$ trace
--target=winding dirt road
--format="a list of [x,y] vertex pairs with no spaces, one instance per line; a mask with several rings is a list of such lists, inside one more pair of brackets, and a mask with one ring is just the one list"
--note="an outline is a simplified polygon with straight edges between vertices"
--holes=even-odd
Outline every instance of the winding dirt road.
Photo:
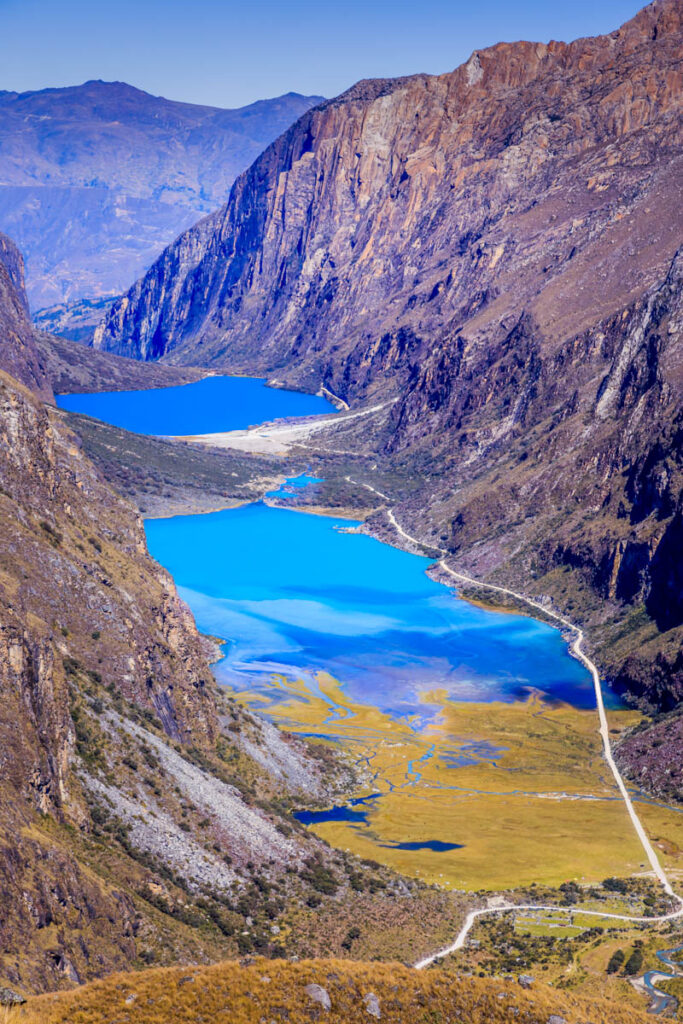
[[[476,580],[451,568],[446,562],[447,550],[432,544],[426,546],[440,552],[439,567],[453,578],[470,586],[505,594],[541,612],[555,621],[574,635],[569,648],[574,655],[590,672],[594,685],[604,757],[614,778],[636,833],[654,874],[667,894],[680,905],[678,909],[668,914],[654,917],[637,917],[558,906],[505,904],[473,910],[468,914],[460,931],[452,944],[418,961],[414,966],[419,970],[464,947],[469,933],[477,920],[483,916],[521,911],[552,911],[638,923],[661,923],[683,917],[683,898],[675,893],[639,818],[613,756],[599,673],[596,666],[583,650],[584,633],[582,629],[544,605],[510,589]],[[387,507],[385,511],[391,524],[399,535],[414,546],[423,547],[423,542],[408,533],[398,522],[392,509]],[[368,484],[361,485],[386,500],[386,496]],[[351,483],[358,483],[348,478]]]

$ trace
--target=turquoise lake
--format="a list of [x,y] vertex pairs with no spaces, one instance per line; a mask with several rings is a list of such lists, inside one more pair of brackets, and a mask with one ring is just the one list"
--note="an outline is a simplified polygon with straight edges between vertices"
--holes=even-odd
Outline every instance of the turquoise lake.
[[533,689],[583,708],[595,706],[592,681],[580,663],[570,657],[559,632],[530,618],[488,611],[458,599],[424,573],[431,560],[395,549],[365,535],[347,532],[350,521],[312,515],[259,503],[212,514],[146,521],[150,553],[170,570],[203,631],[226,639],[225,657],[216,670],[220,681],[269,695],[272,673],[304,678],[314,690],[316,672],[324,669],[340,680],[353,700],[369,703],[396,717],[414,716],[426,721],[439,710],[420,700],[421,693],[439,686],[457,700],[520,700]]
[[66,410],[86,414],[122,428],[142,434],[163,436],[208,433],[246,428],[272,419],[333,413],[337,409],[323,397],[267,387],[264,379],[226,376],[212,376],[191,384],[168,388],[56,396],[58,406]]
[[[349,532],[350,522],[257,503],[222,512],[146,521],[149,552],[169,570],[194,613],[200,630],[225,639],[224,658],[215,669],[220,681],[272,696],[272,673],[302,678],[315,690],[317,673],[323,669],[337,678],[354,700],[371,704],[396,717],[426,723],[439,709],[421,700],[423,692],[439,687],[456,699],[469,701],[518,700],[533,690],[584,708],[595,706],[592,680],[581,664],[570,656],[559,632],[530,618],[488,611],[454,598],[451,592],[425,575],[430,559],[397,550],[363,534]],[[59,399],[61,405],[146,434],[196,433],[238,428],[277,417],[333,411],[326,399],[268,388],[254,378],[213,377],[194,384],[168,389],[75,396]],[[271,493],[283,502],[301,486],[316,487],[317,479],[304,474]]]

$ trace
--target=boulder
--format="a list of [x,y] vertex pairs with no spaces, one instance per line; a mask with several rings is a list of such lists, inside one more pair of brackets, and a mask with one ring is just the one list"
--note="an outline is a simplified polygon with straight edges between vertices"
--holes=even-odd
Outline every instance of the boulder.
[[308,984],[305,990],[310,999],[322,1006],[324,1010],[329,1011],[331,1008],[331,1001],[327,990],[323,987],[317,984]]
[[12,990],[6,987],[0,986],[0,1006],[23,1005],[26,1001],[24,997]]
[[372,992],[367,994],[362,998],[365,1004],[366,1012],[377,1019],[381,1019],[380,1003],[378,997]]

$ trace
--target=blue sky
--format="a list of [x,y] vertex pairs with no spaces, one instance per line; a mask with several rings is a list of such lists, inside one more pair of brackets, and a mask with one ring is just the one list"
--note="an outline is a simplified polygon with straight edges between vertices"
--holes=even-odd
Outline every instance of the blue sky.
[[0,0],[0,89],[19,91],[79,83],[89,79],[121,80],[169,98],[222,106],[237,106],[288,91],[333,96],[361,78],[403,75],[418,72],[439,73],[452,70],[474,50],[504,39],[569,39],[610,31],[635,14],[642,4],[630,0],[452,0],[344,0],[333,4],[327,0],[260,0],[238,3],[233,0]]

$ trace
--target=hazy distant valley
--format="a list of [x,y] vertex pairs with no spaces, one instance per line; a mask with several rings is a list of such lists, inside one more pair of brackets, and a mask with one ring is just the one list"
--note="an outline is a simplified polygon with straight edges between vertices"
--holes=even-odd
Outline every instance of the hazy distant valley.
[[122,82],[91,81],[80,86],[29,93],[0,92],[0,229],[17,241],[27,262],[27,293],[32,311],[121,293],[137,279],[168,243],[185,229],[225,202],[232,182],[277,135],[320,98],[290,94],[235,110],[196,106],[149,95]]

